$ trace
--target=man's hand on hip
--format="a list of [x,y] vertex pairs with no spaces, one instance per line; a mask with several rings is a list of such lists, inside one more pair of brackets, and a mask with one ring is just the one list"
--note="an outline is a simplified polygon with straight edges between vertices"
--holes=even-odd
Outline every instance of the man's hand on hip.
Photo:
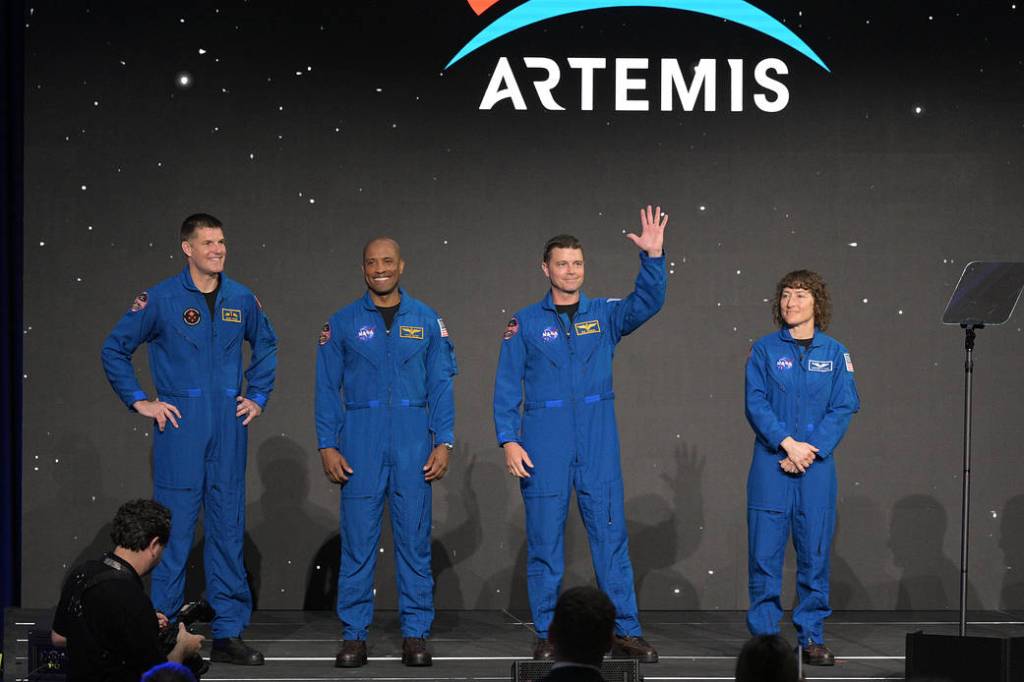
[[244,415],[246,417],[241,425],[246,426],[254,419],[262,414],[262,409],[258,404],[251,400],[239,395],[236,399],[237,404],[236,409],[236,417],[240,417]]
[[156,421],[159,431],[163,432],[168,421],[176,428],[180,427],[175,417],[181,420],[181,414],[176,406],[156,399],[151,401],[147,400],[140,400],[133,403],[132,408],[141,415]]

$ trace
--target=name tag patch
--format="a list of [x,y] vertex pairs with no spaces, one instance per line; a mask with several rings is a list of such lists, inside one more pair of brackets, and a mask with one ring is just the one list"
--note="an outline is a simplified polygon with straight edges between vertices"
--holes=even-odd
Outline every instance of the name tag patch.
[[222,321],[237,323],[242,323],[242,318],[241,311],[238,309],[232,309],[222,308]]
[[424,339],[424,327],[406,326],[400,326],[399,330],[400,332],[400,338],[404,338],[422,340]]
[[814,359],[808,361],[808,371],[814,372],[831,373],[833,370],[833,363],[830,359],[826,361],[822,360],[812,360]]
[[577,336],[591,334],[600,333],[601,331],[599,320],[593,320],[589,321],[577,322],[574,325]]

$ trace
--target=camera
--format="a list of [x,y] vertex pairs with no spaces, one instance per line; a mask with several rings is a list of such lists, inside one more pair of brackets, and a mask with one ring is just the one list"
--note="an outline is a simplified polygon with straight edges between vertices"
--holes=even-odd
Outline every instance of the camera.
[[[215,609],[205,600],[202,599],[184,604],[171,621],[170,625],[161,632],[161,641],[166,655],[176,646],[178,630],[177,623],[184,624],[188,632],[193,632],[192,628],[195,623],[207,623],[213,620],[216,614]],[[197,680],[209,670],[209,663],[199,653],[187,657],[183,664],[191,670]]]

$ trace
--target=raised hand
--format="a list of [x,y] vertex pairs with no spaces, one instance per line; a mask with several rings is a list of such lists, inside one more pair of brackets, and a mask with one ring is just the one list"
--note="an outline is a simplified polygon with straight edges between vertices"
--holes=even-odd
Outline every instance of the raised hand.
[[639,236],[633,233],[628,233],[624,235],[629,239],[639,248],[652,257],[661,257],[663,249],[664,230],[668,221],[668,213],[663,214],[659,205],[652,212],[652,208],[650,204],[644,209],[640,210],[642,231]]

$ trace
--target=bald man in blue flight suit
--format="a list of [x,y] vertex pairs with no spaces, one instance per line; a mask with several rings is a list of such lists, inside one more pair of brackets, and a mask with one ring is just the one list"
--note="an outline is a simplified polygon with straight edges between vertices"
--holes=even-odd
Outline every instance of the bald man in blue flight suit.
[[389,506],[395,549],[400,620],[403,637],[402,662],[409,666],[428,666],[433,662],[427,644],[434,615],[431,563],[431,484],[446,475],[454,436],[453,378],[457,373],[454,350],[443,319],[428,306],[408,295],[398,284],[405,265],[398,243],[389,238],[376,238],[364,246],[362,269],[368,292],[354,302],[336,312],[321,329],[317,360],[315,405],[317,436],[325,475],[340,486],[341,558],[338,585],[337,613],[343,624],[343,642],[334,662],[336,667],[359,667],[367,662],[366,638],[373,616],[373,581],[385,499]]
[[780,600],[785,547],[791,531],[797,558],[797,593],[799,602],[792,615],[805,664],[832,666],[836,658],[824,642],[824,621],[829,615],[829,561],[835,522],[836,490],[835,450],[860,406],[851,356],[844,346],[824,332],[831,320],[831,304],[826,284],[819,274],[800,269],[784,276],[777,285],[772,316],[780,330],[755,341],[746,365],[746,416],[756,435],[748,480],[749,610],[746,624],[753,635],[777,634],[783,612]]
[[[101,356],[108,380],[126,406],[156,423],[153,451],[154,498],[172,511],[171,534],[160,563],[153,572],[152,600],[157,610],[173,617],[182,604],[186,563],[200,506],[204,511],[206,597],[214,608],[212,661],[262,666],[264,657],[239,637],[251,618],[252,600],[243,563],[247,426],[263,411],[275,381],[277,338],[255,295],[249,289],[223,274],[226,249],[222,223],[209,214],[194,214],[183,222],[179,236],[187,264],[181,273],[138,295],[104,343]],[[150,365],[157,394],[151,401],[141,388],[132,365],[132,355],[143,342],[148,344]],[[243,387],[243,340],[250,344],[251,356]]]
[[587,532],[597,581],[617,608],[613,656],[657,662],[657,650],[642,638],[638,617],[632,566],[629,556],[618,438],[613,401],[612,360],[617,343],[654,315],[664,303],[667,277],[662,246],[667,216],[649,206],[641,212],[642,233],[626,235],[640,250],[641,265],[634,292],[624,299],[592,299],[583,294],[584,264],[582,245],[572,235],[560,235],[548,241],[541,267],[551,286],[543,300],[516,313],[506,328],[499,358],[494,393],[493,409],[497,438],[504,451],[508,473],[519,478],[525,507],[528,553],[527,582],[536,635],[534,660],[552,659],[554,651],[547,637],[564,572],[564,532],[570,494],[574,488]]

